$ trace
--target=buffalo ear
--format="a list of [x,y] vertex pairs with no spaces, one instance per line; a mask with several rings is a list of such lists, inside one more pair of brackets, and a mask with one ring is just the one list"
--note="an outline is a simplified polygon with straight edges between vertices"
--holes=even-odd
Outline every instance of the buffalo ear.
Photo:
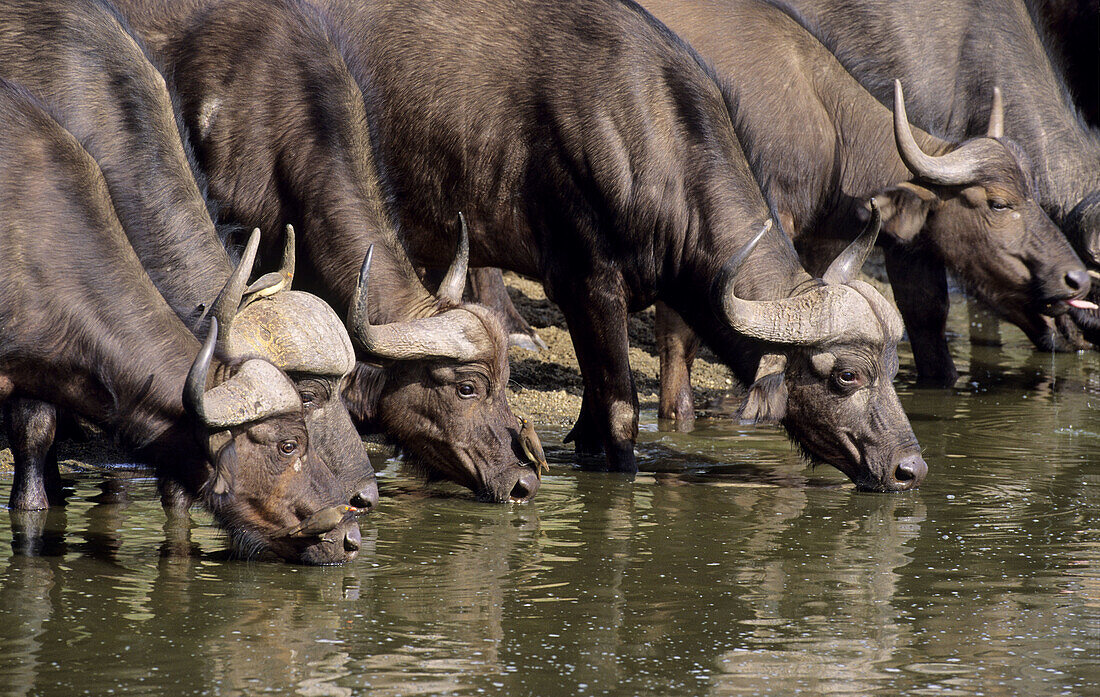
[[351,371],[341,392],[342,400],[357,427],[365,428],[369,424],[377,417],[377,409],[386,380],[386,371],[380,367],[357,362],[355,368]]
[[783,371],[766,375],[757,379],[751,386],[745,399],[738,411],[738,417],[743,424],[767,423],[776,423],[782,420],[786,412],[788,390],[785,383]]
[[[910,182],[902,182],[877,194],[874,199],[880,211],[882,223],[881,233],[892,237],[895,241],[905,244],[910,243],[923,229],[929,213],[937,199],[936,194],[925,188]],[[860,217],[869,217],[869,210],[861,208]]]
[[214,477],[209,486],[211,493],[217,496],[224,496],[232,489],[233,473],[237,465],[237,455],[234,442],[230,440],[218,453],[214,469]]

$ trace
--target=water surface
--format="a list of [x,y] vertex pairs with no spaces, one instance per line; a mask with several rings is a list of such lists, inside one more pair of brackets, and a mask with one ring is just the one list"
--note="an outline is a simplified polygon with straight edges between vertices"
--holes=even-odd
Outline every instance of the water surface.
[[[401,475],[396,464],[379,462],[384,500],[362,524],[364,545],[359,559],[343,567],[311,568],[224,560],[224,543],[206,515],[198,512],[190,529],[168,526],[150,481],[132,473],[78,475],[68,508],[43,514],[0,513],[0,691],[6,695],[249,695],[270,692],[304,695],[838,695],[1088,695],[1100,692],[1100,355],[1035,355],[1020,334],[1005,329],[1006,346],[980,349],[959,338],[952,346],[966,375],[955,390],[914,390],[910,371],[898,376],[901,394],[931,469],[920,491],[893,495],[858,493],[836,470],[805,467],[780,432],[705,418],[693,434],[658,433],[652,411],[644,413],[639,452],[644,473],[635,479],[575,470],[560,432],[543,431],[554,466],[535,501],[522,505],[480,505],[457,488],[425,488]],[[0,496],[6,497],[11,477],[0,479]]]

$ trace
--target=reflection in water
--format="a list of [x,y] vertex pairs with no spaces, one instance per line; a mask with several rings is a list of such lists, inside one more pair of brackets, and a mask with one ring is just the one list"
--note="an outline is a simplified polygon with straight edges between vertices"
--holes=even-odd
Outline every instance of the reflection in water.
[[[816,693],[865,695],[879,692],[892,678],[885,669],[911,640],[906,624],[899,621],[899,608],[895,605],[901,569],[910,563],[911,541],[918,536],[927,511],[919,499],[877,496],[870,500],[857,498],[840,510],[810,516],[801,511],[775,533],[767,533],[759,554],[768,560],[753,575],[756,591],[748,597],[754,616],[744,623],[752,627],[742,646],[718,658],[723,676],[714,682],[713,694],[787,694],[792,684],[800,684]],[[827,549],[805,549],[801,541],[822,534],[830,541]],[[815,525],[814,536],[798,528]]]
[[1012,328],[1002,328],[1000,347],[953,342],[965,377],[954,391],[915,390],[912,373],[902,373],[900,392],[932,469],[920,492],[898,495],[860,494],[835,470],[805,468],[779,431],[702,418],[693,434],[644,431],[639,447],[643,473],[634,479],[573,469],[559,431],[543,438],[554,465],[534,503],[488,507],[445,485],[429,492],[386,467],[380,472],[383,502],[363,523],[360,558],[348,566],[320,568],[224,561],[224,540],[206,515],[166,520],[150,480],[79,475],[67,509],[38,513],[0,512],[0,695],[138,694],[142,695],[255,694],[265,690],[302,695],[587,695],[898,694],[1080,695],[1100,692],[1100,382],[1100,354],[1034,355]]

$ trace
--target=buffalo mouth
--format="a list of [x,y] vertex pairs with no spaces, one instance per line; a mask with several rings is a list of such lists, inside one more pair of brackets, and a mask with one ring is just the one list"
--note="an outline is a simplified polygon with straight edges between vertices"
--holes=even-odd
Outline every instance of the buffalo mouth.
[[[833,447],[823,448],[816,453],[808,443],[798,443],[803,454],[813,466],[826,465],[833,467],[847,476],[853,483],[858,491],[865,492],[888,493],[913,490],[919,487],[927,471],[927,466],[916,450],[904,456],[883,458],[881,466],[874,466],[860,442],[848,432],[838,432]],[[912,445],[892,449],[891,453],[908,452]]]
[[504,465],[480,463],[469,452],[458,450],[445,455],[433,453],[419,454],[405,452],[405,464],[426,482],[448,481],[466,488],[474,493],[478,501],[486,503],[525,503],[534,497],[540,485],[540,479],[533,468],[517,460]]
[[485,502],[500,503],[526,503],[534,497],[540,487],[541,481],[536,471],[528,466],[518,462],[502,470],[494,480],[481,490],[477,492],[478,499]]
[[[356,558],[361,544],[361,537],[357,517],[366,511],[345,504],[341,504],[321,509],[308,516],[299,516],[295,524],[275,529],[267,529],[250,533],[254,543],[253,549],[262,553],[249,555],[273,558],[286,562],[307,565],[330,565],[346,563]],[[316,520],[326,514],[333,514],[331,520]]]
[[1082,312],[1097,311],[1100,307],[1095,303],[1089,300],[1076,296],[1060,296],[1060,297],[1049,299],[1042,303],[1041,314],[1051,317],[1056,317],[1065,313],[1075,311]]
[[350,527],[308,539],[294,539],[251,531],[236,530],[230,533],[230,553],[233,558],[251,561],[279,562],[311,566],[334,565],[350,562],[357,557],[361,539],[357,523]]
[[1069,317],[1082,333],[1085,339],[1091,343],[1095,344],[1100,341],[1100,309],[1092,309],[1074,308],[1069,311]]
[[820,465],[832,467],[843,473],[861,490],[874,490],[875,479],[866,465],[863,454],[849,434],[841,432],[836,434],[836,443],[815,442],[811,439],[799,437],[790,432],[794,442],[801,452],[803,457],[815,468]]
[[361,544],[361,534],[357,522],[354,518],[343,523],[333,530],[315,537],[299,549],[295,561],[302,564],[315,566],[343,564],[352,561],[357,557]]

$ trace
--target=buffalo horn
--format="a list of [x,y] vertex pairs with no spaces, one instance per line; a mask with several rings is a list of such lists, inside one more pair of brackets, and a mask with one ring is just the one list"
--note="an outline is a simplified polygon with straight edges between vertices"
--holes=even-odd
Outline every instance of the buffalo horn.
[[870,251],[874,245],[881,225],[881,216],[877,205],[873,199],[870,202],[871,214],[870,218],[860,235],[832,262],[823,276],[823,280],[828,284],[845,283],[855,278],[861,269]]
[[463,213],[459,211],[460,233],[456,255],[444,278],[440,284],[437,295],[441,298],[456,304],[461,302],[467,279],[467,271],[469,259],[469,243],[467,225]]
[[204,404],[207,376],[218,337],[219,329],[217,317],[211,317],[208,334],[200,351],[190,369],[186,379],[184,395],[184,404],[186,409],[197,417],[200,422],[207,423],[206,414]]
[[227,345],[231,324],[238,311],[247,288],[247,282],[252,270],[259,243],[260,230],[256,228],[252,232],[246,245],[240,261],[227,281],[212,307],[212,316],[218,320],[221,327],[221,342],[218,347],[223,353],[227,349]]
[[723,267],[719,279],[720,289],[723,298],[730,296],[733,292],[736,277],[742,265],[762,238],[771,228],[773,224],[771,219],[767,219],[763,225],[760,231],[747,243],[730,257]]
[[301,402],[294,384],[276,367],[266,360],[255,359],[244,362],[232,377],[207,391],[205,387],[215,345],[219,339],[217,317],[211,319],[210,332],[188,374],[185,385],[184,398],[185,408],[208,428],[223,429],[256,421],[273,415],[291,413],[301,410]]
[[293,226],[287,223],[282,262],[279,271],[265,274],[254,282],[246,289],[244,294],[249,301],[290,289],[295,271],[295,236]]
[[987,130],[987,137],[992,138],[999,138],[1003,137],[1004,120],[1003,109],[1003,99],[1001,89],[995,86],[993,89],[993,100]]
[[431,358],[448,358],[465,361],[473,359],[483,353],[469,337],[484,334],[485,329],[473,313],[462,309],[451,310],[435,316],[381,325],[372,325],[369,320],[369,275],[373,252],[373,244],[366,253],[347,321],[350,335],[368,353],[376,357],[395,360],[411,360]]
[[[853,289],[841,283],[819,285],[799,295],[775,300],[746,300],[738,297],[734,291],[738,268],[767,230],[767,225],[757,236],[728,262],[722,272],[722,301],[726,319],[732,329],[745,336],[772,343],[794,345],[816,345],[847,337],[854,340],[883,334],[873,314],[867,311],[867,305]],[[841,256],[859,254],[851,251],[852,246],[860,249],[868,245],[862,233]]]
[[915,141],[906,113],[900,80],[894,80],[894,129],[898,150],[907,168],[919,177],[930,182],[945,185],[956,185],[968,183],[976,178],[979,162],[973,149],[965,146],[941,156],[932,156],[925,153]]

